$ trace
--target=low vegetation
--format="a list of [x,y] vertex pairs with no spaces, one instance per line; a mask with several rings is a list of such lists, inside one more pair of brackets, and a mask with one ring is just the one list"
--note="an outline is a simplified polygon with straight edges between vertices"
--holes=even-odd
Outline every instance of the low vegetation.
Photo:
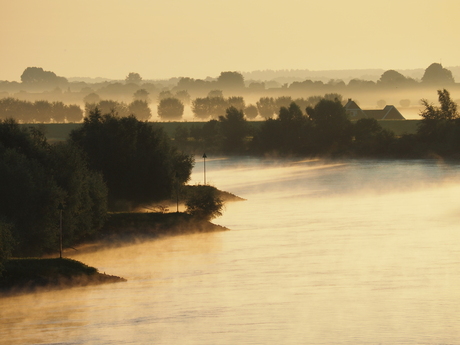
[[5,271],[0,280],[0,295],[9,295],[19,293],[31,292],[46,288],[65,288],[77,286],[82,286],[106,283],[120,282],[127,281],[119,277],[99,273],[97,269],[86,265],[78,261],[69,259],[50,259],[22,258],[20,259],[10,259],[5,264]]

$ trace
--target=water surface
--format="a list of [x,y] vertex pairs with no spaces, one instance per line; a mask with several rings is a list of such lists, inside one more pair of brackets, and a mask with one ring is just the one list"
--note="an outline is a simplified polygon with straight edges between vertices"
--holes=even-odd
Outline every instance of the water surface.
[[[206,180],[218,187],[244,197],[247,201],[227,204],[224,215],[214,221],[231,229],[226,232],[180,236],[128,245],[93,253],[67,251],[66,255],[96,267],[102,272],[123,276],[128,282],[13,297],[1,300],[0,344],[458,344],[460,337],[460,180],[459,165],[430,161],[317,161],[241,159],[211,159],[206,160]],[[203,163],[198,158],[191,183],[203,183]]]

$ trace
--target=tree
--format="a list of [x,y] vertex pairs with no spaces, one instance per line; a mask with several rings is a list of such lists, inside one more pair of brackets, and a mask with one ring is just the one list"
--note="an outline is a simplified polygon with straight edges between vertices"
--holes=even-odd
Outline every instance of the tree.
[[132,83],[137,84],[141,82],[142,80],[142,78],[139,73],[131,72],[126,76],[125,81],[127,83]]
[[440,104],[440,108],[435,106],[424,99],[421,100],[425,108],[421,111],[420,116],[423,118],[420,123],[418,129],[417,134],[422,141],[439,154],[449,154],[459,149],[460,147],[460,115],[457,109],[457,104],[451,100],[449,92],[445,89],[441,90],[438,90],[438,100]]
[[244,82],[244,78],[242,74],[238,72],[227,71],[225,72],[221,72],[221,73],[217,79],[217,84],[223,88],[224,89],[243,89],[245,86]]
[[245,142],[246,138],[249,133],[249,128],[247,122],[244,117],[243,111],[239,110],[232,106],[226,110],[226,116],[219,116],[220,129],[222,136],[222,148],[225,153],[240,153],[244,152],[245,148]]
[[449,85],[454,83],[454,79],[451,71],[445,68],[443,68],[441,64],[437,63],[433,63],[426,69],[422,78],[422,82],[426,84],[445,85]]
[[96,104],[100,102],[101,100],[100,96],[97,94],[93,92],[91,93],[90,93],[83,98],[83,101],[86,103],[92,104]]
[[266,119],[271,118],[275,113],[275,108],[276,108],[274,100],[272,97],[261,97],[257,103],[256,104],[259,114]]
[[133,95],[133,100],[136,101],[136,100],[143,101],[148,103],[152,102],[151,101],[149,97],[149,92],[145,89],[138,89]]
[[372,118],[361,118],[354,125],[354,143],[353,141],[354,150],[358,155],[363,156],[379,157],[389,154],[395,139],[394,133],[382,128],[376,119]]
[[343,106],[339,100],[334,101],[323,99],[317,103],[314,108],[310,107],[306,109],[308,115],[312,122],[313,128],[313,144],[317,153],[326,154],[336,154],[344,152],[349,148],[352,140],[352,125]]
[[170,97],[172,98],[166,98],[162,99],[158,105],[157,109],[159,117],[163,120],[179,120],[182,118],[184,111],[184,105],[179,99]]
[[128,109],[129,113],[135,116],[138,120],[143,121],[147,121],[150,119],[151,115],[151,111],[148,105],[147,101],[140,100],[136,100],[134,101],[128,105]]
[[210,220],[214,218],[222,215],[223,203],[222,199],[219,198],[217,189],[214,187],[206,185],[197,185],[199,186],[194,186],[186,202],[187,213],[198,219],[203,220]]
[[209,91],[209,92],[207,96],[209,98],[217,97],[219,98],[223,98],[223,91],[221,90],[213,90]]
[[[150,123],[138,121],[134,116],[122,117],[117,117],[111,114],[102,115],[97,108],[85,118],[83,126],[71,132],[70,140],[79,146],[87,155],[90,167],[94,170],[102,172],[108,187],[109,205],[111,209],[127,209],[169,198],[173,187],[175,175],[181,176],[179,182],[182,184],[188,181],[193,164],[193,158],[180,152],[171,145],[168,137],[162,128]],[[179,166],[181,171],[174,171]]]
[[245,102],[243,97],[237,96],[232,96],[227,99],[228,106],[232,106],[239,110],[244,110],[245,108]]
[[0,218],[11,224],[11,232],[15,241],[14,255],[36,256],[57,249],[57,222],[59,215],[57,208],[60,202],[66,206],[64,211],[66,238],[66,243],[71,245],[88,234],[98,230],[104,221],[106,212],[106,188],[101,176],[89,170],[83,155],[79,150],[64,143],[52,145],[48,144],[43,134],[35,128],[21,129],[17,123],[12,120],[7,120],[0,123],[0,177],[3,182],[0,188]]
[[8,260],[12,253],[14,246],[14,240],[11,232],[12,228],[12,224],[6,222],[0,219],[0,278],[4,269],[3,264]]
[[26,84],[34,84],[43,83],[55,85],[62,84],[67,84],[67,79],[62,77],[58,77],[54,72],[48,71],[44,71],[43,68],[35,67],[27,67],[24,71],[21,76],[21,81]]
[[379,80],[379,83],[386,86],[394,86],[400,84],[404,84],[406,81],[406,77],[400,73],[394,70],[386,70],[381,76]]
[[190,95],[187,90],[176,91],[175,97],[179,99],[183,104],[190,104]]
[[258,114],[258,110],[256,106],[252,104],[251,104],[247,106],[244,111],[245,114],[248,119],[254,119],[256,118]]
[[265,120],[254,138],[254,144],[257,150],[262,153],[274,153],[283,155],[294,154],[310,154],[311,121],[303,114],[300,108],[296,103],[292,102],[288,107],[280,107],[278,119],[269,119]]

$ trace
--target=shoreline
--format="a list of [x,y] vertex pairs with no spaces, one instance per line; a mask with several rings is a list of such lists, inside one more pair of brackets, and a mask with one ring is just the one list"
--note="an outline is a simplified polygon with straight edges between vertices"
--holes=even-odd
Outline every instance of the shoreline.
[[[97,269],[76,260],[65,258],[50,258],[45,256],[40,258],[12,258],[5,262],[5,269],[0,279],[0,298],[32,293],[48,290],[54,290],[93,285],[121,282],[127,282],[125,278],[98,272]],[[127,213],[112,213],[103,228],[94,237],[76,246],[88,251],[98,251],[116,245],[122,245],[134,243],[140,239],[157,239],[163,237],[210,232],[228,231],[228,228],[203,220],[198,220],[185,213],[156,213],[152,212],[142,213],[131,212]]]

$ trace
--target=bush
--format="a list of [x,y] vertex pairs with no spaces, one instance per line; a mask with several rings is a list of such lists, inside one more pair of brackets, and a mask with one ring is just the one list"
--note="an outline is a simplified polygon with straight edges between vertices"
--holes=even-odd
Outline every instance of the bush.
[[193,187],[188,196],[186,203],[187,208],[186,212],[198,219],[206,220],[210,220],[217,217],[222,215],[223,203],[222,199],[218,195],[218,191],[215,187],[211,186],[203,185],[199,185]]

